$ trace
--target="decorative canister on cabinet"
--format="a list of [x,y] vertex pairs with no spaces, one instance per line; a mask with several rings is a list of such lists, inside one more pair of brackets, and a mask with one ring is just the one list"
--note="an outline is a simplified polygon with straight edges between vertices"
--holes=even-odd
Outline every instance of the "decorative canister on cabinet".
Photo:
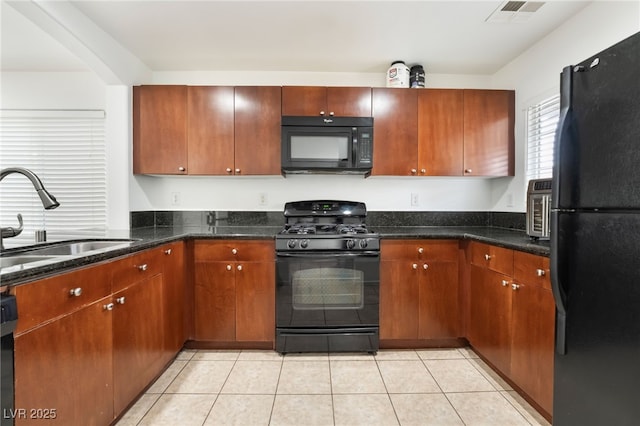
[[391,65],[387,71],[387,87],[392,87],[409,88],[409,69],[407,65],[402,61],[394,61]]

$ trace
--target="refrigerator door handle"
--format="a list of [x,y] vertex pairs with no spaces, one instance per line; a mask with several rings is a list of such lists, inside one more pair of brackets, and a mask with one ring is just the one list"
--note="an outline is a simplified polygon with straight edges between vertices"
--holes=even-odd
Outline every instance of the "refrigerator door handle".
[[[567,66],[562,71],[560,80],[560,104],[559,119],[555,137],[554,158],[552,186],[551,209],[559,209],[568,194],[564,194],[564,199],[560,200],[560,190],[567,172],[569,161],[564,161],[562,168],[562,177],[560,171],[560,164],[564,159],[562,153],[567,151],[567,145],[571,143],[570,128],[570,118],[572,87],[572,82],[573,66]],[[568,192],[572,189],[565,185],[563,189]]]
[[562,273],[561,268],[566,267],[566,260],[560,258],[562,253],[559,240],[559,211],[551,211],[551,215],[550,262],[551,282],[553,294],[556,306],[556,352],[561,355],[566,354],[566,293],[562,284],[562,277],[566,275]]

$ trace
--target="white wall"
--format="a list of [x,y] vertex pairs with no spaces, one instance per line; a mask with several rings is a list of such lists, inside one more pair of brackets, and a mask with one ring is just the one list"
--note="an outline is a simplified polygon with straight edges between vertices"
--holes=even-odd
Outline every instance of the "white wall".
[[[615,2],[611,1],[598,1],[591,4],[496,73],[493,77],[493,85],[511,87],[516,90],[516,148],[515,152],[516,164],[516,176],[512,179],[497,179],[493,181],[493,211],[525,211],[526,185],[525,169],[526,165],[526,111],[527,107],[558,93],[560,73],[565,66],[578,63],[637,32],[640,31],[640,1]],[[512,201],[513,207],[507,206]]]

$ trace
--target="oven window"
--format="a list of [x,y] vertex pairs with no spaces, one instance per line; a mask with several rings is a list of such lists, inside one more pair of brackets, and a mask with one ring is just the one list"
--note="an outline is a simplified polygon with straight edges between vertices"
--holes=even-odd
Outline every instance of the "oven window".
[[340,268],[311,268],[297,271],[292,275],[292,297],[294,310],[361,309],[364,303],[364,272],[359,270]]
[[348,160],[348,155],[349,141],[348,137],[341,135],[332,136],[328,135],[310,136],[312,135],[291,135],[290,143],[291,147],[290,155],[292,159],[328,160],[331,161],[344,161]]

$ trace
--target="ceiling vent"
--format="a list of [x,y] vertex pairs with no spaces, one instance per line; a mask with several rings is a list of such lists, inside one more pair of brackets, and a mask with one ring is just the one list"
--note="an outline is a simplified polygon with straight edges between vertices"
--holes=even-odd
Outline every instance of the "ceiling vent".
[[485,21],[488,22],[502,23],[519,22],[523,22],[529,20],[537,10],[538,11],[546,2],[532,1],[506,1],[499,6]]

